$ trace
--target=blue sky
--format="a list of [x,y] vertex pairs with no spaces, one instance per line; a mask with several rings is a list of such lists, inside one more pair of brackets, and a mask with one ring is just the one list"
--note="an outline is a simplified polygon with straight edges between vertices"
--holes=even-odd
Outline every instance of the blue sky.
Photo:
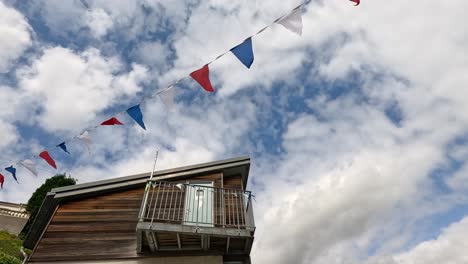
[[[276,24],[253,39],[255,62],[248,70],[230,53],[210,65],[211,80],[216,92],[208,94],[189,77],[174,88],[174,107],[170,108],[157,96],[141,105],[148,131],[143,130],[124,114],[116,116],[126,125],[122,127],[102,127],[91,132],[91,152],[73,137],[135,104],[145,97],[187,75],[298,5],[297,1],[160,0],[122,1],[99,0],[63,1],[25,1],[3,0],[0,4],[0,169],[27,158],[36,162],[39,177],[18,166],[18,185],[5,170],[6,179],[0,200],[25,203],[33,191],[48,177],[57,172],[68,172],[81,183],[150,171],[155,148],[161,149],[157,168],[162,169],[245,155],[253,158],[249,188],[256,193],[257,236],[252,255],[255,263],[467,263],[468,229],[468,147],[467,56],[468,28],[462,27],[468,3],[460,0],[439,1],[429,0],[423,4],[404,1],[363,1],[358,8],[346,0],[313,1],[302,10],[304,28],[302,38]],[[35,155],[66,140],[71,156],[58,149],[50,151],[60,167],[55,171]]]

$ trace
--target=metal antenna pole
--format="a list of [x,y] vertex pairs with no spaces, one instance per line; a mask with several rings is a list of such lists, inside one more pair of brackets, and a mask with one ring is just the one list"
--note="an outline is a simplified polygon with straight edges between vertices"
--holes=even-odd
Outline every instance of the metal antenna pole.
[[159,150],[157,148],[156,152],[155,157],[153,168],[153,169],[150,176],[150,180],[152,180],[156,166],[157,161],[158,157]]
[[153,168],[153,169],[151,173],[150,178],[146,185],[144,194],[143,201],[142,205],[140,209],[140,221],[143,221],[144,216],[145,218],[146,207],[148,198],[148,194],[150,187],[151,189],[152,184],[151,180],[152,180],[156,166],[158,155],[159,150],[157,148],[156,153]]

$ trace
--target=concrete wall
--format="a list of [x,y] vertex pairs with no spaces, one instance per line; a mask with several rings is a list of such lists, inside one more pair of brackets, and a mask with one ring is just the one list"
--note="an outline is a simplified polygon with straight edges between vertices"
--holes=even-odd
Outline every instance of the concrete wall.
[[26,223],[28,220],[28,218],[23,218],[12,216],[4,215],[0,214],[0,230],[4,230],[16,235],[18,235],[24,227]]
[[[170,257],[148,258],[143,258],[127,260],[112,260],[90,261],[76,261],[56,262],[52,262],[55,264],[117,264],[222,264],[223,260],[222,256],[191,256],[189,257]],[[27,263],[42,264],[51,264],[44,262],[29,262]]]

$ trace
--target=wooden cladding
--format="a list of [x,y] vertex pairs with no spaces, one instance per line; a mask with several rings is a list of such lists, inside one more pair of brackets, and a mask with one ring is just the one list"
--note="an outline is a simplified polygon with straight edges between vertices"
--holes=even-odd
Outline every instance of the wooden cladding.
[[[88,260],[130,259],[139,257],[137,250],[137,242],[136,227],[145,187],[140,186],[132,189],[99,195],[89,198],[64,202],[59,205],[43,235],[37,244],[30,258],[29,262],[75,261]],[[213,181],[215,186],[220,188],[223,184],[225,188],[242,189],[242,182],[240,176],[227,178],[222,182],[222,175],[218,173],[196,177],[190,177],[188,181]],[[186,182],[185,179],[179,182]]]
[[42,238],[39,242],[29,262],[39,261],[68,260],[88,260],[114,258],[129,258],[136,257],[136,239],[135,230],[138,219],[139,209],[144,191],[144,186],[133,189],[65,203],[60,205]]

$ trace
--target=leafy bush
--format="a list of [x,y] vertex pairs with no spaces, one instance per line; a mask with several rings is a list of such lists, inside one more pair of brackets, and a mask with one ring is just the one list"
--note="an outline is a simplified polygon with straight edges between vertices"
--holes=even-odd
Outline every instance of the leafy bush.
[[5,254],[1,252],[0,253],[0,263],[5,264],[21,264],[22,262],[21,260],[11,256]]
[[23,258],[23,256],[20,251],[21,245],[22,245],[22,241],[14,235],[10,234],[9,233],[4,231],[0,231],[0,263],[3,264],[15,264],[20,263]]

